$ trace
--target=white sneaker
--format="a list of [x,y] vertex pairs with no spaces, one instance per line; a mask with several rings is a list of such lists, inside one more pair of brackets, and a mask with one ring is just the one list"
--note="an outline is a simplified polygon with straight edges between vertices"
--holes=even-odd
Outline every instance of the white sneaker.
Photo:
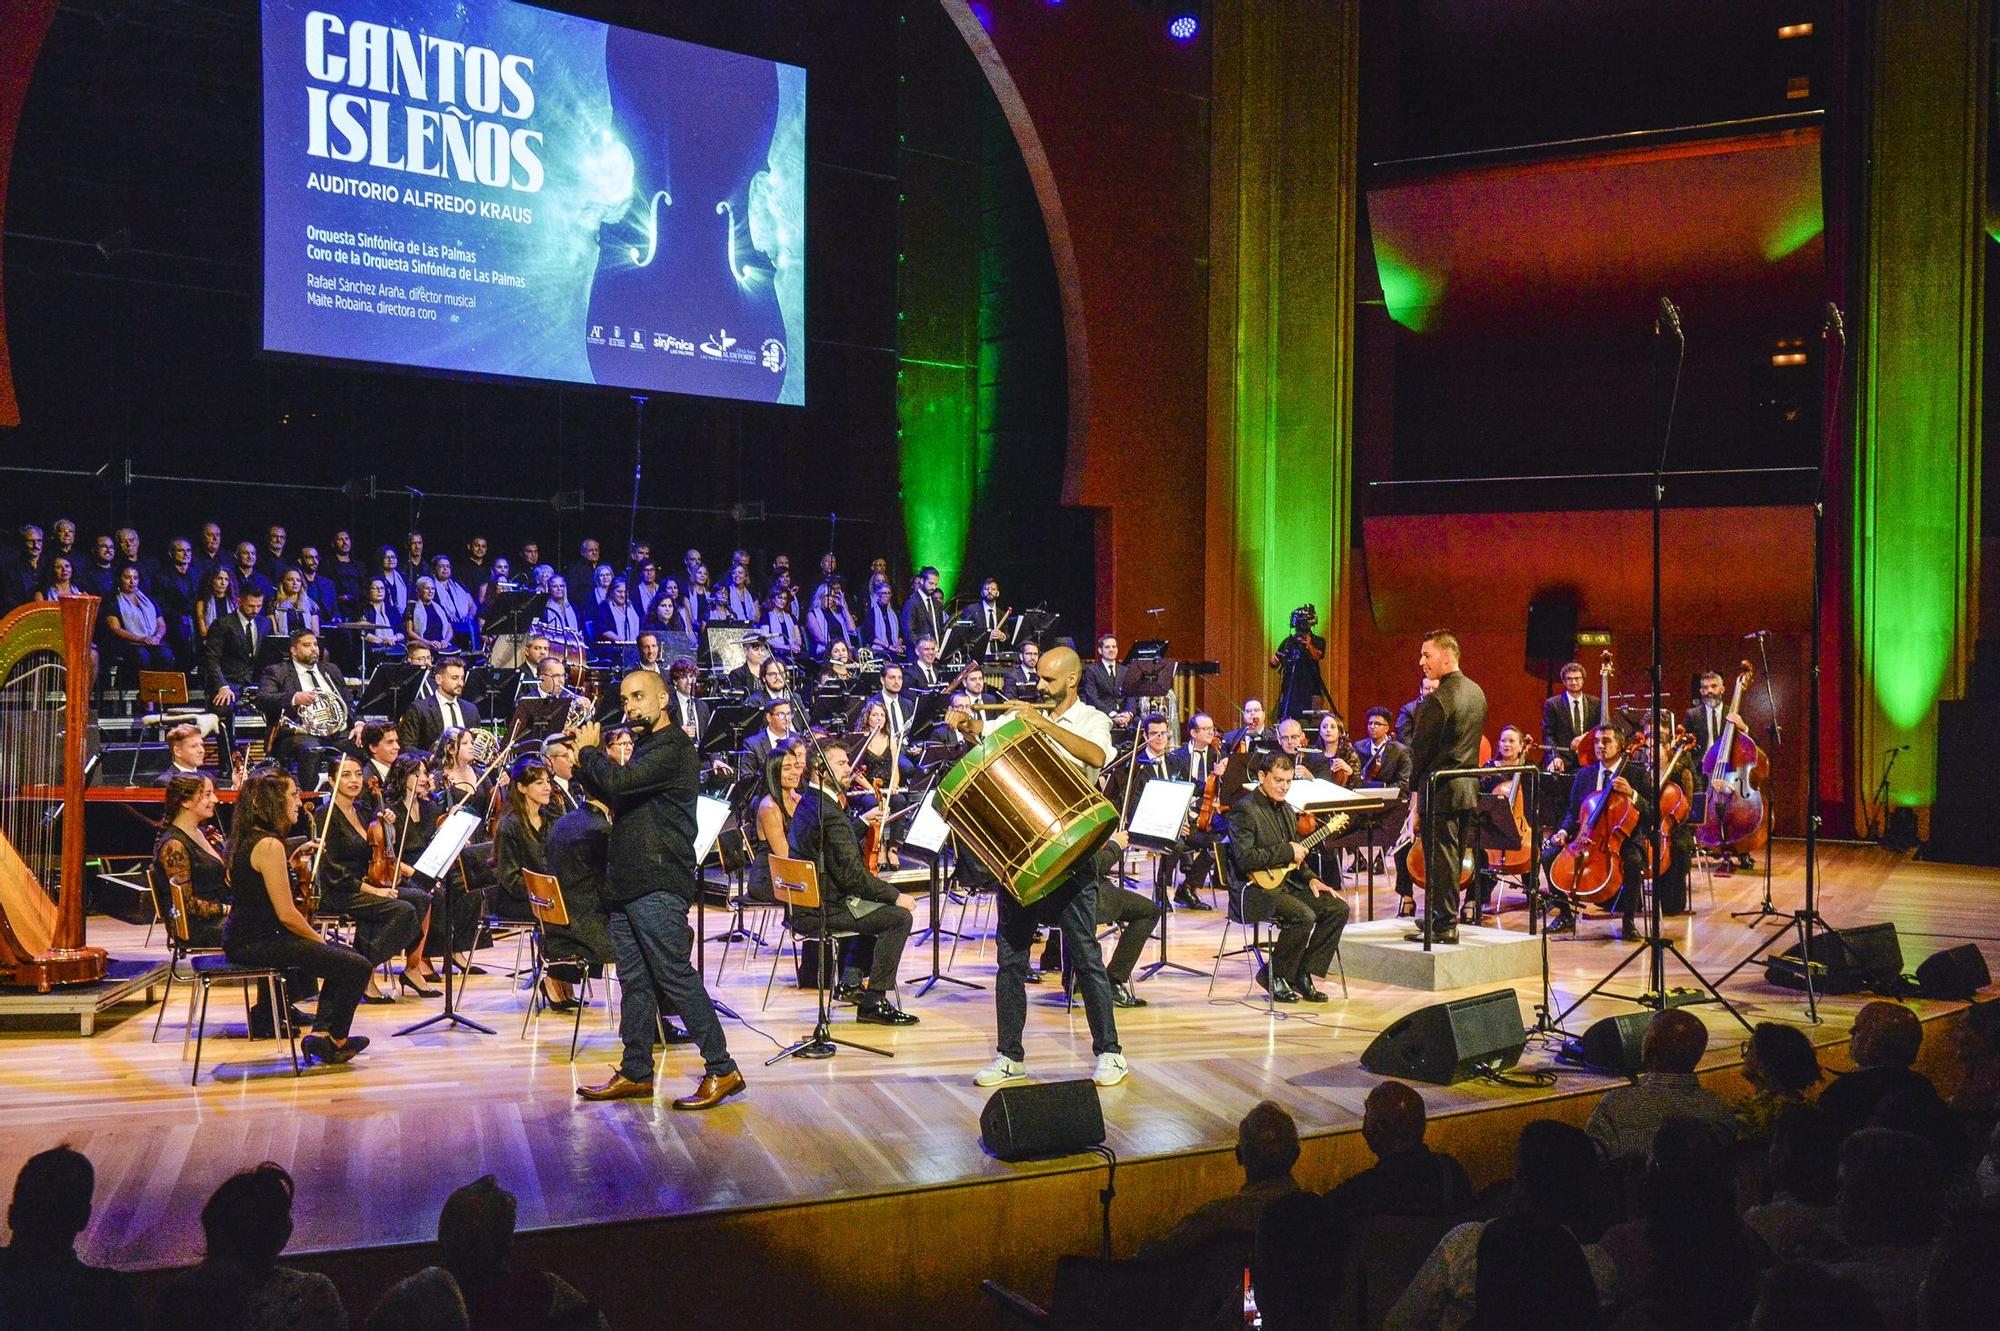
[[1121,1083],[1129,1074],[1129,1066],[1121,1053],[1105,1053],[1098,1057],[1092,1080],[1098,1087],[1108,1087]]
[[994,1087],[1013,1082],[1027,1079],[1027,1071],[1024,1064],[1000,1054],[994,1061],[975,1075],[975,1084],[982,1087]]

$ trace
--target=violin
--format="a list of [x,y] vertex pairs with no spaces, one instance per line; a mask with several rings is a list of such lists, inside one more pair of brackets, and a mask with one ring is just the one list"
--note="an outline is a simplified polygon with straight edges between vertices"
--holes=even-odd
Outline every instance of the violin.
[[367,834],[370,854],[364,882],[369,886],[393,892],[399,879],[399,863],[389,844],[390,830],[396,823],[394,812],[385,807],[368,823]]
[[1228,755],[1218,755],[1204,781],[1203,792],[1196,824],[1199,830],[1206,832],[1214,831],[1218,820],[1225,812],[1221,799],[1221,782],[1224,770],[1227,765],[1227,757],[1247,752],[1250,740],[1247,735],[1240,738]]
[[[1622,846],[1637,828],[1640,814],[1635,803],[1610,787],[1600,757],[1597,790],[1586,798],[1580,812],[1578,835],[1561,849],[1549,869],[1549,880],[1557,890],[1588,904],[1607,905],[1616,899],[1623,886]],[[1610,725],[1609,684],[1612,672],[1612,655],[1605,651],[1600,670],[1602,715]]]
[[[1769,837],[1768,810],[1760,786],[1769,776],[1769,757],[1753,738],[1730,723],[1703,757],[1702,770],[1710,788],[1704,819],[1695,836],[1704,847],[1749,853],[1765,847]],[[1739,663],[1739,670],[1727,715],[1739,715],[1740,701],[1752,678],[1752,665],[1746,660]]]

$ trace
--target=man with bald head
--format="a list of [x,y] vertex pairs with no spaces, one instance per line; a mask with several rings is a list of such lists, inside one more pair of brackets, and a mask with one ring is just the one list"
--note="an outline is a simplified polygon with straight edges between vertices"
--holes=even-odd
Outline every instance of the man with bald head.
[[[1097,1061],[1093,1079],[1099,1086],[1116,1085],[1129,1073],[1117,1038],[1112,987],[1095,935],[1099,881],[1096,855],[1081,857],[1065,883],[1030,906],[1022,906],[1006,891],[999,892],[998,969],[995,983],[998,1056],[974,1078],[977,1085],[991,1087],[1026,1079],[1022,1038],[1027,1010],[1025,985],[1035,926],[1052,923],[1062,931],[1068,958],[1083,997]],[[1078,698],[1082,664],[1073,648],[1057,646],[1041,654],[1037,668],[1040,705],[1017,699],[1007,703],[1008,712],[1045,736],[1093,785],[1114,751],[1109,716]]]
[[1465,1169],[1451,1156],[1432,1152],[1424,1143],[1428,1113],[1419,1093],[1406,1084],[1391,1080],[1377,1085],[1365,1099],[1361,1135],[1378,1160],[1374,1166],[1346,1180],[1326,1195],[1329,1208],[1344,1222],[1360,1221],[1374,1215],[1427,1216],[1455,1214],[1471,1203],[1474,1195]]
[[1635,1085],[1616,1088],[1606,1093],[1587,1120],[1586,1131],[1609,1160],[1645,1160],[1659,1126],[1670,1116],[1686,1116],[1708,1128],[1725,1147],[1737,1136],[1734,1108],[1700,1084],[1695,1072],[1708,1044],[1708,1033],[1700,1019],[1684,1008],[1670,1008],[1657,1012],[1648,1023],[1640,1050],[1641,1074]]
[[641,668],[626,672],[619,686],[626,724],[637,740],[631,758],[621,765],[604,752],[602,728],[594,719],[576,731],[577,765],[586,793],[604,803],[612,818],[603,891],[623,994],[620,1028],[624,1049],[620,1068],[602,1085],[577,1088],[585,1100],[653,1098],[654,1054],[660,1012],[678,1014],[703,1055],[706,1070],[694,1093],[672,1102],[678,1110],[706,1110],[745,1090],[744,1080],[729,1052],[714,1005],[692,960],[695,939],[688,917],[701,885],[693,847],[701,764],[694,743],[668,712],[667,684],[657,672]]

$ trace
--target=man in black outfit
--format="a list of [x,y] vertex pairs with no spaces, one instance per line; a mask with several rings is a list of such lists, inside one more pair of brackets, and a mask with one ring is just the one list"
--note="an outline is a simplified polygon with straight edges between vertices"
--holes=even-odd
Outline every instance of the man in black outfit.
[[405,746],[411,749],[432,750],[445,729],[476,729],[481,721],[475,704],[462,696],[466,680],[466,665],[460,657],[446,657],[432,669],[433,688],[415,699],[400,721],[399,729]]
[[1583,693],[1585,671],[1581,663],[1571,662],[1564,665],[1560,672],[1562,691],[1544,701],[1542,716],[1542,740],[1550,771],[1573,773],[1579,766],[1587,764],[1591,756],[1587,747],[1579,757],[1573,743],[1579,735],[1588,735],[1603,720],[1598,700]]
[[604,802],[612,817],[604,895],[624,993],[620,1027],[624,1050],[619,1070],[604,1084],[577,1089],[584,1099],[652,1098],[654,1073],[653,1054],[660,1013],[678,1015],[702,1052],[706,1071],[694,1093],[672,1102],[677,1110],[706,1110],[745,1090],[745,1081],[730,1054],[714,1005],[693,962],[694,934],[687,918],[699,890],[694,849],[700,764],[694,744],[667,714],[667,684],[652,670],[626,672],[619,687],[626,723],[637,739],[631,759],[621,766],[602,750],[602,725],[593,719],[577,731],[578,761],[586,790]]
[[[912,928],[914,901],[865,869],[859,843],[843,797],[852,776],[848,752],[839,744],[823,742],[808,752],[808,778],[788,827],[787,840],[793,852],[817,865],[822,904],[820,911],[799,911],[799,925],[808,932],[857,932],[843,961],[843,977],[835,996],[857,1002],[859,1022],[893,1026],[915,1025],[920,1019],[897,1008],[890,997]],[[879,805],[865,816],[877,820],[887,812]],[[864,963],[868,972],[865,982],[858,979]]]
[[1420,649],[1420,667],[1428,684],[1417,709],[1411,753],[1411,787],[1423,833],[1425,860],[1431,869],[1426,897],[1429,912],[1425,927],[1408,939],[1422,942],[1427,931],[1435,944],[1456,944],[1460,899],[1457,868],[1469,836],[1479,790],[1476,777],[1454,778],[1441,784],[1435,794],[1435,806],[1426,808],[1428,776],[1436,771],[1477,767],[1487,703],[1482,689],[1459,670],[1459,642],[1451,632],[1439,629],[1426,636]]
[[[1192,781],[1196,787],[1195,812],[1197,816],[1208,777],[1223,763],[1214,720],[1207,713],[1196,713],[1189,719],[1187,742],[1168,754],[1168,772],[1174,779]],[[1208,831],[1196,825],[1196,817],[1191,817],[1181,861],[1183,881],[1175,896],[1176,905],[1206,910],[1208,905],[1195,895],[1205,883],[1214,865],[1213,848],[1221,827]],[[1219,813],[1214,821],[1219,825],[1223,821]]]
[[[321,657],[315,632],[303,628],[291,634],[289,656],[265,669],[259,683],[259,706],[265,713],[272,738],[268,748],[273,760],[291,769],[302,791],[317,786],[321,748],[343,734],[359,738],[359,725],[354,720],[353,704],[339,669]],[[333,734],[315,736],[297,727],[301,709],[321,698],[332,698],[337,714]]]
[[1395,787],[1401,794],[1407,794],[1410,786],[1411,753],[1408,747],[1393,737],[1391,716],[1387,708],[1378,706],[1368,709],[1365,720],[1366,736],[1354,744],[1361,765],[1354,783],[1356,788]]
[[1426,1110],[1421,1096],[1405,1083],[1391,1080],[1379,1083],[1366,1097],[1361,1132],[1378,1163],[1343,1182],[1326,1195],[1326,1204],[1342,1224],[1352,1225],[1373,1216],[1444,1216],[1457,1214],[1471,1205],[1474,1196],[1466,1171],[1452,1156],[1431,1151],[1425,1144]]
[[[1635,802],[1642,828],[1652,811],[1655,790],[1649,776],[1627,751],[1624,734],[1614,725],[1600,725],[1594,734],[1598,761],[1579,770],[1574,776],[1564,820],[1543,851],[1544,870],[1553,864],[1562,847],[1580,834],[1584,802],[1605,787]],[[1622,887],[1617,901],[1623,920],[1622,933],[1626,939],[1635,941],[1646,937],[1634,921],[1642,895],[1642,881],[1646,869],[1643,837],[1635,834],[1626,838],[1621,851]],[[1550,933],[1570,931],[1576,926],[1573,909],[1557,897],[1557,913],[1546,926]]]
[[[1312,977],[1326,973],[1350,911],[1336,890],[1303,868],[1309,852],[1296,838],[1297,814],[1285,801],[1297,768],[1288,752],[1257,752],[1250,761],[1257,787],[1237,803],[1230,816],[1229,852],[1245,880],[1243,910],[1245,919],[1273,918],[1280,930],[1268,970],[1261,967],[1256,978],[1278,1003],[1329,1001],[1317,988]],[[1281,868],[1289,870],[1277,888],[1261,888],[1248,880],[1252,873]]]
[[239,591],[235,613],[221,617],[210,626],[205,641],[204,675],[213,703],[227,721],[229,709],[255,679],[255,663],[264,638],[269,635],[268,623],[262,618],[264,596],[261,589],[245,587]]

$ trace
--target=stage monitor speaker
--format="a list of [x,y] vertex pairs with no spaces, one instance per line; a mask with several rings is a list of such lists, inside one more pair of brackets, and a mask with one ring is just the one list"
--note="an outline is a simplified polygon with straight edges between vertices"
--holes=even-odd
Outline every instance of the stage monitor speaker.
[[1574,653],[1576,645],[1578,606],[1573,596],[1545,595],[1530,602],[1528,606],[1526,634],[1527,649],[1526,654],[1529,659],[1553,662],[1567,662]]
[[987,1150],[998,1158],[1009,1161],[1077,1153],[1103,1143],[1106,1135],[1097,1086],[1087,1079],[1004,1087],[993,1094],[981,1113],[981,1138]]
[[[1814,989],[1827,994],[1845,994],[1867,989],[1890,995],[1903,990],[1903,956],[1894,923],[1885,922],[1813,934]],[[1805,988],[1804,965],[1796,947],[1770,956],[1766,969],[1766,980],[1785,988]]]
[[1633,1075],[1639,1071],[1643,1036],[1654,1014],[1646,1010],[1604,1018],[1591,1025],[1580,1039],[1567,1051],[1572,1059],[1594,1070]]
[[1985,959],[1976,945],[1967,944],[1937,952],[1923,962],[1917,969],[1915,975],[1918,990],[1924,997],[1953,1000],[1969,1000],[1992,981]]
[[1362,1067],[1378,1075],[1448,1085],[1470,1077],[1480,1070],[1498,1071],[1516,1064],[1527,1040],[1515,990],[1508,989],[1427,1007],[1401,1018],[1375,1038],[1361,1056]]

